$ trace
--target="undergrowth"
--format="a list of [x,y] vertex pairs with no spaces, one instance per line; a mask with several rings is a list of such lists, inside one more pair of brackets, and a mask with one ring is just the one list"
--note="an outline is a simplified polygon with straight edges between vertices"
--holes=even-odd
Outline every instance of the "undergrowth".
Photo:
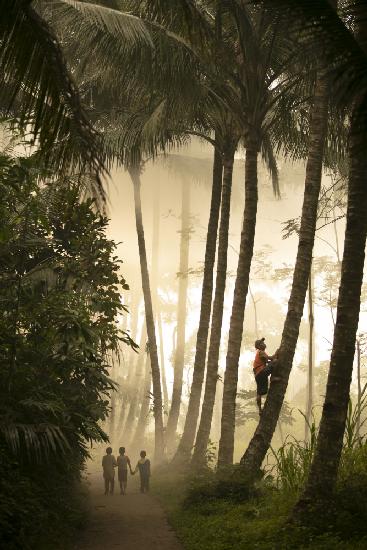
[[290,515],[303,487],[315,449],[317,430],[314,422],[310,424],[308,442],[302,442],[289,438],[278,451],[271,450],[276,465],[266,468],[261,478],[251,483],[243,477],[239,466],[228,469],[219,475],[209,468],[199,473],[176,474],[169,470],[152,479],[153,490],[160,499],[167,512],[171,522],[186,550],[243,550],[247,549],[272,550],[306,549],[325,550],[350,550],[367,548],[367,443],[363,437],[355,437],[356,417],[351,406],[347,422],[345,442],[335,494],[323,511],[315,517],[311,514],[309,523],[297,526],[289,521]]

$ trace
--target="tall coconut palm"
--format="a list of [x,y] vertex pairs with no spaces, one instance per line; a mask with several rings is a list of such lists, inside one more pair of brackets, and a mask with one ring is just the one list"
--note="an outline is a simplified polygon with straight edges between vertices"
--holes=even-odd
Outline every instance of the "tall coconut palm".
[[152,375],[150,366],[149,353],[146,354],[144,369],[145,371],[141,395],[141,404],[138,421],[136,427],[133,437],[131,441],[131,447],[137,452],[142,446],[144,442],[144,438],[146,429],[149,423],[149,418],[151,395],[151,391]]
[[155,460],[157,463],[162,461],[164,454],[165,446],[164,439],[163,408],[161,382],[155,327],[149,276],[142,214],[141,199],[141,168],[136,166],[130,166],[129,171],[134,189],[134,199],[136,226],[138,241],[143,293],[145,308],[145,315],[148,340],[148,351],[150,359],[152,378],[154,400],[153,405],[155,424]]
[[[280,63],[271,70],[272,54],[277,58],[275,46],[277,33],[271,39],[270,19],[266,25],[261,17],[257,18],[251,7],[234,3],[217,2],[216,6],[217,10],[206,23],[213,26],[211,49],[217,70],[212,77],[213,88],[222,92],[228,82],[232,83],[225,94],[229,111],[240,126],[240,134],[244,137],[247,159],[247,168],[245,178],[246,198],[242,242],[232,320],[232,327],[228,353],[224,395],[222,436],[219,453],[224,462],[231,461],[234,433],[234,408],[237,385],[238,355],[241,344],[243,319],[253,247],[257,202],[257,158],[260,151],[264,154],[276,175],[276,162],[271,150],[272,138],[271,132],[279,120],[279,109],[274,108],[280,98],[284,98],[285,89],[289,90],[293,85],[280,78],[283,70]],[[205,358],[208,329],[205,327],[205,340],[199,339],[201,325],[199,325],[198,340],[188,411],[183,434],[176,455],[177,460],[188,460],[194,443],[205,367]],[[205,306],[204,317],[210,318],[209,304]],[[260,26],[258,36],[255,29],[258,22]],[[274,80],[280,79],[280,84],[274,86]],[[220,21],[225,21],[222,33]],[[227,24],[230,32],[224,32]],[[192,16],[193,3],[190,8]]]
[[[288,62],[279,53],[288,41],[287,34],[278,33],[278,27],[273,25],[274,21],[264,12],[252,9],[244,4],[238,5],[234,3],[232,14],[236,30],[238,49],[236,64],[240,78],[240,86],[244,116],[244,144],[246,148],[245,175],[245,204],[241,234],[240,246],[229,333],[224,382],[221,427],[218,457],[218,467],[233,463],[235,420],[235,412],[238,376],[238,369],[243,331],[244,314],[249,283],[249,278],[254,244],[258,198],[257,181],[257,167],[259,151],[264,150],[274,174],[275,191],[278,191],[276,163],[272,154],[269,136],[277,125],[281,103],[290,99],[286,92],[295,85],[282,74]],[[274,75],[278,75],[275,79],[283,83],[274,87]],[[286,116],[286,109],[282,109],[282,117]]]
[[[253,474],[259,469],[269,447],[276,425],[284,398],[291,369],[304,303],[312,258],[312,251],[317,213],[317,200],[323,160],[322,151],[325,137],[326,125],[328,90],[330,76],[326,74],[324,70],[320,70],[316,80],[314,102],[310,127],[310,148],[306,171],[306,180],[298,250],[291,294],[279,352],[279,365],[277,369],[277,376],[280,380],[271,385],[266,403],[257,428],[253,437],[241,461],[246,471]],[[320,10],[324,21],[330,21],[331,27],[339,34],[344,35],[345,39],[342,48],[352,45],[352,52],[356,50],[353,40],[329,3],[316,9],[316,17],[319,22]],[[326,57],[332,52],[335,39],[331,39],[332,29],[322,26],[315,26],[316,30],[320,29],[322,38],[327,38],[325,47]],[[360,51],[356,52],[357,66],[361,63]],[[345,63],[346,58],[350,64],[349,53],[341,59]],[[305,6],[306,13],[310,10],[310,6]],[[339,54],[338,49],[335,55]]]
[[181,404],[185,355],[186,316],[187,300],[189,259],[190,225],[190,183],[182,180],[182,196],[181,219],[180,242],[180,255],[178,279],[179,277],[177,324],[177,334],[176,347],[174,361],[174,376],[171,406],[167,423],[167,428],[166,435],[168,451],[172,450],[176,433]]
[[159,309],[159,301],[158,292],[159,278],[158,274],[159,264],[160,242],[160,182],[158,181],[155,185],[153,200],[153,218],[152,241],[151,275],[152,285],[152,301],[155,314],[156,325],[158,326],[160,360],[161,378],[162,385],[164,410],[166,410],[168,406],[168,395],[164,357],[164,346],[163,341],[161,315]]
[[355,20],[356,39],[363,52],[363,58],[358,51],[358,57],[352,55],[348,62],[354,65],[353,75],[355,94],[352,98],[353,104],[349,141],[349,163],[347,216],[343,256],[334,335],[326,393],[315,454],[304,492],[294,510],[294,515],[301,516],[310,509],[311,504],[330,499],[336,482],[342,449],[348,408],[361,300],[361,292],[363,279],[367,230],[367,221],[364,213],[367,206],[367,197],[366,176],[367,162],[365,151],[367,140],[367,84],[364,78],[359,76],[362,62],[366,67],[367,59],[367,40],[366,7],[364,3],[357,1],[350,4],[349,8]]
[[205,389],[200,421],[196,439],[192,461],[195,466],[201,466],[205,461],[205,455],[208,445],[212,421],[218,375],[218,367],[225,292],[227,271],[228,238],[231,200],[232,180],[234,157],[237,144],[230,133],[222,140],[223,176],[221,207],[219,234],[217,268],[215,291],[211,324],[210,341],[208,355]]
[[365,214],[367,206],[367,187],[366,183],[367,163],[365,152],[367,141],[367,93],[354,109],[351,124],[347,219],[336,320],[327,386],[315,455],[305,490],[296,508],[296,513],[300,514],[312,504],[322,499],[329,499],[335,486],[342,448],[348,407],[361,299],[367,230],[367,220]]
[[309,329],[308,340],[308,359],[307,382],[307,398],[306,403],[305,426],[305,440],[307,440],[309,435],[309,428],[311,420],[313,403],[314,377],[315,350],[314,327],[314,287],[313,266],[311,262],[309,281],[308,284],[308,318],[309,324],[308,331]]
[[139,348],[139,352],[134,365],[134,371],[129,382],[130,403],[123,431],[121,433],[123,436],[126,446],[128,445],[133,433],[139,405],[139,401],[142,401],[143,397],[141,392],[137,391],[137,388],[141,388],[144,367],[145,353],[145,349],[147,337],[146,324],[144,323],[140,340]]
[[309,143],[309,154],[306,169],[305,187],[298,248],[291,293],[279,351],[279,363],[277,367],[277,376],[280,380],[271,385],[268,397],[255,434],[242,460],[245,467],[250,469],[259,468],[268,449],[277,423],[284,397],[292,364],[299,333],[300,322],[302,317],[309,279],[316,226],[319,194],[321,186],[324,147],[327,127],[329,86],[327,76],[324,71],[320,70],[316,79],[313,108],[311,113]]

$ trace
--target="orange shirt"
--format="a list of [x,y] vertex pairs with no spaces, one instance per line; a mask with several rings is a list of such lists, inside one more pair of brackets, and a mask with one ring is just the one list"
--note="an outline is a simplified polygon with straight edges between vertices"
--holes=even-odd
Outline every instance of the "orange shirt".
[[254,361],[253,366],[253,368],[255,376],[256,376],[265,368],[268,357],[268,356],[265,351],[261,350],[257,350]]

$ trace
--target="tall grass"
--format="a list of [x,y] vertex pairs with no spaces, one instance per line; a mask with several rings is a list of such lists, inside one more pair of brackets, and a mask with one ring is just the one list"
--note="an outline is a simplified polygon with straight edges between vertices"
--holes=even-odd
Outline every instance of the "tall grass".
[[[309,423],[303,413],[299,411],[305,419],[309,433],[307,441],[298,440],[292,436],[288,436],[282,446],[277,450],[271,449],[268,463],[272,457],[276,463],[267,469],[267,476],[273,478],[278,488],[285,492],[298,493],[306,482],[316,447],[318,430],[313,414]],[[361,476],[367,476],[367,434],[362,434],[362,429],[367,421],[367,384],[363,389],[360,401],[354,405],[350,399],[349,403],[345,431],[344,441],[339,472],[339,480],[351,479],[352,475]]]
[[275,464],[268,470],[267,475],[273,477],[278,488],[288,492],[297,492],[305,484],[315,451],[317,438],[317,429],[314,417],[311,414],[311,423],[307,420],[303,412],[299,411],[304,418],[308,428],[309,436],[307,441],[301,441],[292,436],[287,436],[283,445],[277,450],[271,447],[271,457],[275,460]]

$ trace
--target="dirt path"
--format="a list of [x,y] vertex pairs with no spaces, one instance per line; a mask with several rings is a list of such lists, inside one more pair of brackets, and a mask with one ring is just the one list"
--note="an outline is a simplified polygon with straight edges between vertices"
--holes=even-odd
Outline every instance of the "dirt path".
[[75,550],[111,550],[120,548],[126,550],[182,550],[182,547],[168,523],[164,512],[158,501],[149,494],[140,494],[138,487],[138,476],[129,477],[128,494],[121,496],[115,482],[115,494],[111,496],[103,496],[104,489],[101,474],[89,473],[92,510],[90,521],[81,537],[75,546]]

